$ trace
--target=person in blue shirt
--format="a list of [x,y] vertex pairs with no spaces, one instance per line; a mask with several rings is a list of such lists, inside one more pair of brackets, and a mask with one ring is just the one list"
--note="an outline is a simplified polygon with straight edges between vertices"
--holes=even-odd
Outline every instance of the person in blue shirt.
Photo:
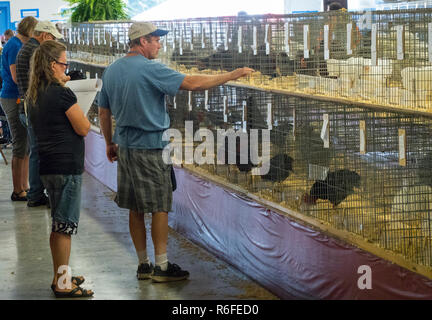
[[3,35],[2,40],[1,42],[3,47],[8,41],[8,40],[14,36],[14,32],[10,29],[6,29],[8,30],[5,30],[5,31]]
[[[6,116],[0,104],[0,144],[5,145],[10,144],[11,141],[9,128],[7,123]],[[1,55],[0,56],[0,91],[2,86],[1,71],[2,70]]]
[[2,72],[1,76],[3,81],[0,96],[1,105],[6,115],[10,128],[12,139],[12,168],[13,190],[11,197],[11,201],[27,201],[27,191],[29,187],[28,177],[29,153],[27,141],[27,130],[22,124],[19,118],[19,109],[20,103],[16,75],[16,58],[19,51],[23,44],[29,40],[37,23],[37,19],[30,16],[21,20],[17,28],[17,35],[11,38],[4,47],[2,53]]
[[[185,75],[177,72],[156,61],[161,44],[159,43],[160,37],[166,35],[168,31],[158,29],[153,24],[146,22],[134,22],[129,29],[130,49],[126,56],[116,61],[105,70],[103,77],[103,86],[98,99],[100,124],[106,143],[106,151],[109,162],[118,161],[118,170],[117,174],[118,188],[115,200],[119,207],[130,209],[129,220],[130,232],[137,254],[139,262],[137,273],[138,279],[151,279],[156,282],[176,281],[187,279],[190,272],[181,269],[178,265],[168,261],[167,251],[168,229],[168,213],[172,208],[172,185],[171,174],[172,166],[165,163],[162,158],[163,149],[168,142],[162,140],[163,132],[170,127],[170,120],[165,105],[165,95],[175,96],[179,89],[195,91],[208,89],[251,74],[254,70],[247,68],[240,68],[228,73],[216,75]],[[146,212],[152,212],[152,236],[155,252],[155,267],[150,261],[147,255],[144,216]],[[112,114],[116,122],[114,137],[112,137]]]

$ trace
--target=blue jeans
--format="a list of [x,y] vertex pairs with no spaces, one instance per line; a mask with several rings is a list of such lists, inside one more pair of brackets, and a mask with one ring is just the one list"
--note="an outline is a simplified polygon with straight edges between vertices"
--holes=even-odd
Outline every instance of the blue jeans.
[[81,195],[82,175],[63,175],[60,174],[56,175],[42,175],[41,178],[46,186],[50,201],[51,206],[52,226],[52,232],[62,233],[71,235],[77,233],[78,226],[80,215]]
[[29,145],[30,145],[29,168],[29,181],[30,189],[27,195],[28,201],[37,201],[41,199],[44,194],[44,186],[40,178],[39,171],[39,158],[38,147],[36,137],[33,129],[25,114],[19,114],[22,125],[27,128]]

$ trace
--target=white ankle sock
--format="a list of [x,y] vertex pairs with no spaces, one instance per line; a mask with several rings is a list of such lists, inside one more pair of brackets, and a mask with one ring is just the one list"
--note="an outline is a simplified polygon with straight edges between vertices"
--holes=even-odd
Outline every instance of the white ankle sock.
[[139,260],[139,264],[147,263],[150,264],[150,261],[147,255],[147,254],[146,250],[142,251],[137,252],[138,260]]
[[168,264],[167,253],[160,255],[155,255],[155,265],[160,267],[162,271],[166,271],[168,266]]

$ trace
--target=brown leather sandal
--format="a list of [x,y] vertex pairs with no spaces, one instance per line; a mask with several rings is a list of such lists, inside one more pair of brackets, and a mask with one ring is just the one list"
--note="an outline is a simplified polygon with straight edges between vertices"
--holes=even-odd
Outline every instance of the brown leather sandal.
[[20,196],[22,197],[18,196],[23,192],[24,192],[26,191],[22,191],[18,193],[13,192],[11,196],[11,200],[14,201],[27,201],[27,195],[25,196]]
[[[94,293],[89,293],[89,291],[78,286],[77,287],[67,292],[62,292],[54,291],[55,297],[58,298],[75,298],[88,297],[92,297]],[[80,293],[77,292],[80,291]]]
[[[83,282],[84,284],[85,278],[80,276],[79,277],[77,276],[72,276],[71,279],[72,283],[78,286],[80,286]],[[55,283],[54,285],[53,283],[51,286],[52,291],[54,292],[56,287]]]

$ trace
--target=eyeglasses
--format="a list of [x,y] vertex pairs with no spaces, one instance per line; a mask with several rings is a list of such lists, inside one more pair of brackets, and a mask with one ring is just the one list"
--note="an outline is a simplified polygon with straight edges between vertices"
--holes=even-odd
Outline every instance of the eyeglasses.
[[68,63],[63,63],[56,60],[55,61],[55,62],[64,66],[67,68],[68,68],[70,64]]

